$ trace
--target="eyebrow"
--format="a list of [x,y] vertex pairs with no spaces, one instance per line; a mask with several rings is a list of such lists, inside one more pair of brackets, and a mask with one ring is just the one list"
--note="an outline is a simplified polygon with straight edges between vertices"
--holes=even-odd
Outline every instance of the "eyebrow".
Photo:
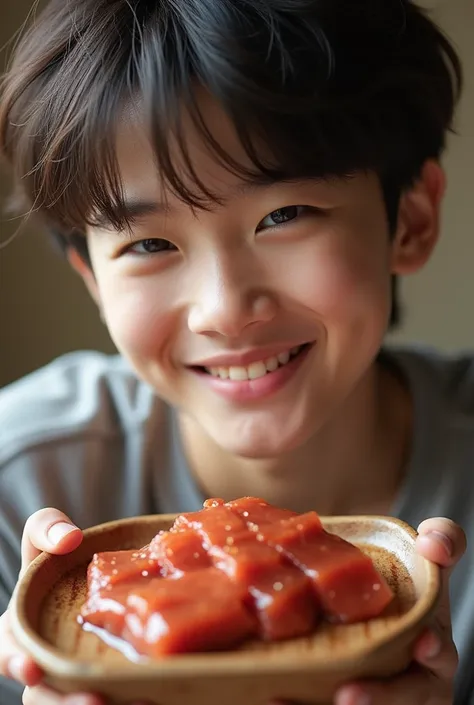
[[[168,214],[173,209],[169,205],[163,202],[148,200],[131,199],[124,201],[122,211],[125,215],[126,219],[131,221],[140,219],[152,215],[159,215]],[[110,218],[104,213],[100,213],[94,218],[95,226],[102,228],[106,228],[112,225]]]
[[[123,211],[127,219],[131,221],[143,219],[148,216],[159,215],[169,215],[175,209],[167,203],[161,201],[141,199],[130,199],[123,202]],[[229,195],[225,198],[220,199],[224,205],[230,198],[242,198],[249,194],[283,184],[292,185],[298,184],[300,180],[271,179],[264,177],[260,180],[250,181],[244,182],[230,189]],[[106,228],[112,225],[109,217],[104,213],[98,213],[95,219],[96,226],[102,228]],[[313,179],[313,181],[321,181],[320,177]]]

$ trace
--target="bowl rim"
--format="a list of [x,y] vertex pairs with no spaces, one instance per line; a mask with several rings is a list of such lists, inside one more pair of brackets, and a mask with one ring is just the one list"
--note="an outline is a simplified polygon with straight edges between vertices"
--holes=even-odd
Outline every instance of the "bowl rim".
[[[196,653],[166,657],[159,661],[132,662],[102,665],[98,662],[90,662],[62,655],[57,647],[50,644],[33,629],[27,617],[25,604],[36,573],[43,564],[51,560],[57,560],[57,555],[42,553],[29,566],[15,587],[9,608],[10,624],[14,637],[18,643],[46,673],[58,675],[62,678],[85,679],[93,686],[106,676],[118,683],[139,678],[143,680],[175,678],[235,675],[253,673],[270,673],[277,671],[290,673],[311,671],[328,673],[349,669],[360,659],[366,657],[402,637],[417,625],[426,623],[437,607],[441,592],[441,570],[439,566],[420,556],[427,580],[427,588],[412,607],[392,624],[387,633],[374,638],[347,657],[323,664],[316,662],[309,652],[298,652],[298,659],[288,658],[288,653],[251,651],[245,652],[239,651],[239,658],[233,660],[235,651],[215,653]],[[144,515],[115,520],[96,525],[83,531],[84,540],[123,526],[173,521],[178,514]],[[401,519],[380,515],[320,516],[323,525],[354,523],[368,520],[397,526],[414,542],[418,534],[412,527]]]

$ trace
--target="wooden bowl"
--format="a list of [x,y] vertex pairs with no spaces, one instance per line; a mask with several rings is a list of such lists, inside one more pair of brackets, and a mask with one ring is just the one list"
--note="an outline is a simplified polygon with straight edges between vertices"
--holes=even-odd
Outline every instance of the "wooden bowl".
[[102,693],[115,705],[143,699],[158,705],[261,705],[277,697],[308,704],[330,703],[336,687],[350,679],[389,677],[403,671],[411,661],[413,644],[429,620],[436,606],[440,590],[440,570],[415,552],[416,532],[401,521],[382,517],[334,517],[323,519],[324,528],[358,545],[370,556],[396,593],[396,599],[382,618],[350,626],[323,625],[310,637],[272,644],[252,642],[233,652],[171,656],[158,661],[132,662],[91,633],[85,632],[77,622],[77,616],[86,595],[86,567],[95,552],[138,548],[148,543],[159,530],[169,528],[174,518],[173,514],[120,520],[86,530],[80,547],[67,556],[41,555],[32,563],[15,591],[11,609],[13,634],[23,649],[30,654],[45,672],[47,684],[62,692],[89,691]]

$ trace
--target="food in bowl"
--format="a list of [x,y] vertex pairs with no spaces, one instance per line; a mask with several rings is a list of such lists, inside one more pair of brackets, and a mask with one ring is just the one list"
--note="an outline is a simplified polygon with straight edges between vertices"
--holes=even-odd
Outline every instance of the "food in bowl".
[[322,620],[346,624],[364,621],[380,616],[395,597],[384,578],[379,574],[370,558],[354,545],[325,530],[316,512],[300,514],[273,506],[257,498],[247,497],[229,502],[219,499],[206,500],[202,511],[178,515],[169,531],[160,531],[148,545],[138,550],[96,553],[88,569],[88,593],[79,618],[83,626],[109,641],[117,638],[132,648],[139,655],[154,658],[180,653],[232,649],[249,638],[275,641],[305,636],[314,632]]

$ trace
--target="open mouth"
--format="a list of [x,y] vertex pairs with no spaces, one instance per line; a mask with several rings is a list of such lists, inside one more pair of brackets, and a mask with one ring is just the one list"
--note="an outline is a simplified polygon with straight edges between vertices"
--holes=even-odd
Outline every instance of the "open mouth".
[[307,351],[315,343],[306,343],[279,354],[279,355],[255,362],[247,366],[215,367],[194,367],[196,371],[206,374],[219,379],[239,382],[259,379],[276,371],[280,368],[287,365]]

